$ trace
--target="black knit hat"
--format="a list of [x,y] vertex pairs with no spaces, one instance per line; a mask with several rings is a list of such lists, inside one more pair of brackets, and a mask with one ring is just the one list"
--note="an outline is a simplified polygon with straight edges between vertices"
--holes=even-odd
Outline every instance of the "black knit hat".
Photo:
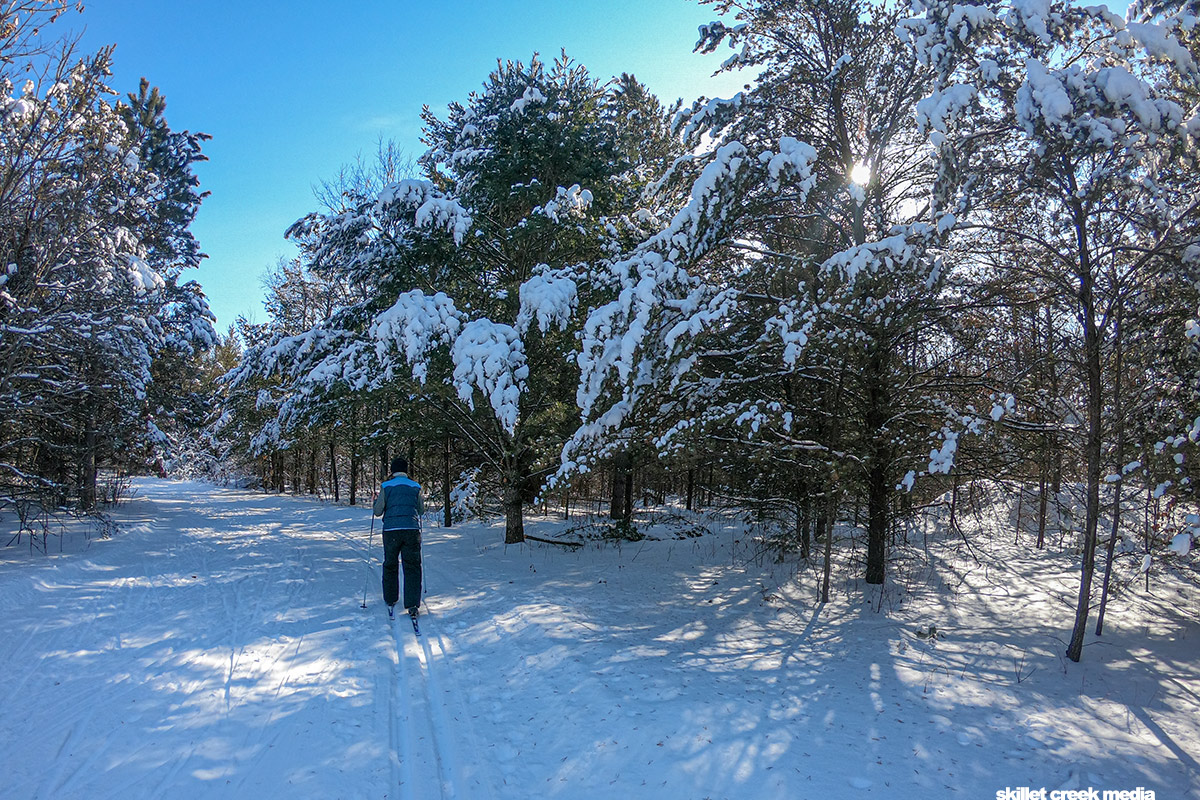
[[391,460],[391,469],[392,473],[407,473],[408,469],[407,460],[402,456],[397,456]]

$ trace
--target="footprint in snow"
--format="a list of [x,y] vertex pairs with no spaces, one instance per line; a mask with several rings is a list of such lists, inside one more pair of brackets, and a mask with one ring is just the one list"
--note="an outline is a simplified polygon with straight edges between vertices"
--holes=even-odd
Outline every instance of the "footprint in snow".
[[870,788],[873,784],[870,780],[860,776],[856,776],[849,779],[849,784],[854,788],[862,790]]

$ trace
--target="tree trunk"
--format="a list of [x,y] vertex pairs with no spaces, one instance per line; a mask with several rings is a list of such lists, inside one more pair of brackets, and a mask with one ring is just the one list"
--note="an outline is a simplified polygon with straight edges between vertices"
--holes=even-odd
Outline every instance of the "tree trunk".
[[811,538],[810,525],[811,501],[807,494],[807,485],[802,481],[798,481],[796,491],[796,532],[799,542],[801,558],[807,561],[811,555]]
[[523,516],[523,507],[526,497],[526,489],[529,479],[528,451],[516,441],[510,443],[509,453],[503,457],[501,478],[502,488],[502,502],[506,518],[505,544],[523,543],[525,539]]
[[886,383],[886,355],[877,351],[870,359],[867,392],[868,406],[865,417],[870,444],[867,481],[868,529],[868,544],[865,579],[868,584],[881,585],[885,582],[887,541],[890,518],[889,449],[886,429],[890,414],[890,398]]
[[1106,549],[1105,566],[1095,633],[1098,637],[1102,634],[1117,540],[1119,535],[1123,481],[1124,453],[1124,430],[1122,384],[1122,347],[1120,306],[1118,305],[1117,314],[1114,326],[1114,360],[1113,409],[1115,424],[1113,433],[1116,445],[1116,468],[1118,479],[1113,485],[1112,521],[1109,541]]
[[352,404],[350,413],[349,458],[350,475],[349,480],[349,502],[352,506],[356,504],[357,494],[357,486],[360,464],[360,455],[359,451],[360,437],[358,425],[358,409],[357,404]]
[[84,450],[80,464],[79,487],[80,507],[86,511],[90,511],[95,507],[97,492],[97,472],[96,459],[97,439],[93,417],[89,415],[86,422],[84,442]]
[[1040,550],[1044,548],[1044,543],[1047,513],[1047,484],[1045,470],[1046,465],[1043,461],[1043,468],[1039,483],[1038,535],[1037,536],[1036,548]]
[[1086,474],[1086,501],[1084,538],[1080,581],[1074,625],[1066,656],[1077,663],[1081,658],[1089,611],[1091,590],[1095,567],[1095,555],[1099,514],[1099,489],[1101,480],[1102,432],[1101,428],[1103,391],[1101,368],[1101,333],[1096,325],[1093,286],[1093,277],[1088,250],[1086,229],[1080,221],[1076,226],[1080,256],[1081,302],[1084,342],[1084,362],[1087,373],[1086,413],[1087,423],[1085,454]]
[[443,526],[448,528],[452,526],[451,491],[451,450],[452,444],[448,429],[444,435],[442,487],[443,511]]
[[695,471],[695,468],[688,468],[686,476],[686,502],[685,506],[686,510],[690,511],[694,510]]
[[317,444],[314,440],[312,446],[308,451],[308,476],[306,489],[308,494],[317,494]]
[[1021,519],[1023,511],[1024,483],[1020,482],[1018,485],[1018,503],[1016,515],[1016,520],[1014,538],[1014,545],[1019,545],[1019,537],[1021,530]]
[[624,520],[629,521],[632,519],[634,502],[633,498],[634,478],[632,468],[625,474],[624,499],[624,509],[625,513]]
[[340,502],[340,490],[337,463],[335,439],[331,432],[329,442],[329,451],[330,481],[334,502],[336,503]]
[[839,479],[835,470],[830,480],[830,485],[821,515],[821,520],[817,523],[824,528],[825,536],[821,603],[828,603],[830,597],[833,533],[836,517],[836,492],[833,488]]
[[610,516],[613,520],[624,521],[630,518],[632,509],[629,507],[631,499],[630,472],[631,458],[627,452],[621,452],[614,456],[612,464],[612,476],[610,498]]
[[523,503],[519,483],[512,482],[505,485],[503,496],[503,504],[505,512],[506,525],[505,532],[505,544],[517,544],[526,541],[523,526]]
[[872,466],[868,478],[868,546],[865,579],[866,583],[874,585],[884,584],[885,579],[887,542],[886,538],[889,525],[889,489],[883,464],[877,463]]

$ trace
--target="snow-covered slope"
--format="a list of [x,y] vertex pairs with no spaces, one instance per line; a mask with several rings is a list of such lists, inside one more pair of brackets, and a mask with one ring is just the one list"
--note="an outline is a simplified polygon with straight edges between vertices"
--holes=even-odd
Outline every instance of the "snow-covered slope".
[[[883,599],[849,583],[827,607],[815,604],[816,577],[756,556],[749,537],[729,526],[699,538],[568,549],[546,545],[503,547],[502,524],[426,529],[427,611],[418,640],[405,619],[389,623],[377,593],[378,566],[365,567],[370,511],[294,498],[150,480],[137,482],[137,498],[119,509],[123,532],[109,540],[30,554],[26,541],[0,550],[1,793],[6,798],[534,798],[991,798],[1008,787],[1153,789],[1159,798],[1200,798],[1200,588],[1181,579],[1156,577],[1151,596],[1134,584],[1110,606],[1105,637],[1090,640],[1080,665],[1062,659],[1075,578],[1069,559],[976,541],[974,554],[950,541],[930,548],[931,570],[905,569]],[[545,534],[562,524],[535,520],[529,530]]]

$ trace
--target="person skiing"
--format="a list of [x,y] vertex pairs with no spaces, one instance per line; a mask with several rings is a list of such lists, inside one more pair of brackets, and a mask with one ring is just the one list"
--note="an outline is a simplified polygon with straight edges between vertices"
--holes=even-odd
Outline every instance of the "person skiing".
[[391,461],[392,477],[382,483],[380,491],[373,505],[373,515],[383,517],[382,530],[384,553],[382,572],[382,592],[391,617],[394,613],[394,607],[399,599],[399,575],[401,564],[403,571],[403,593],[404,607],[412,618],[416,619],[420,603],[422,570],[421,561],[420,516],[424,510],[420,485],[407,475],[408,466],[405,457],[399,456]]

